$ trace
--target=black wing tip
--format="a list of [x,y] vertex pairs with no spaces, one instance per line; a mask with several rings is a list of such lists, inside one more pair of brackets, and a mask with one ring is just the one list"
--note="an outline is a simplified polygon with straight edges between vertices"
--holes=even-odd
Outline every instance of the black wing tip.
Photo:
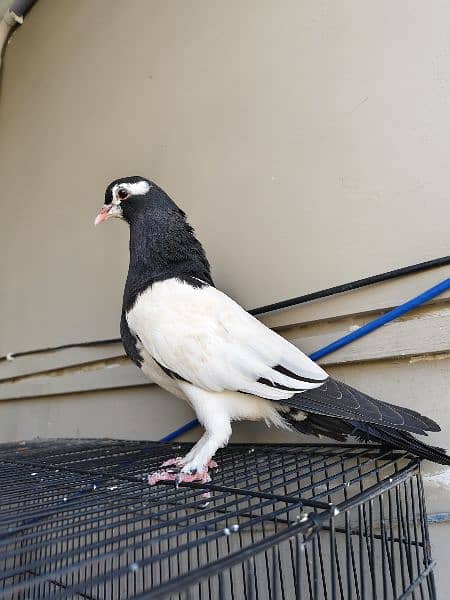
[[324,385],[295,394],[289,398],[279,401],[308,413],[313,413],[345,420],[364,422],[418,434],[425,436],[427,431],[434,432],[442,431],[440,426],[433,420],[409,408],[391,404],[372,397],[334,378],[329,378]]
[[[431,432],[441,432],[441,427],[437,422],[415,410],[405,407],[391,404],[387,402],[376,399],[344,383],[334,379],[333,382],[350,390],[364,396],[368,399],[382,404],[391,410],[398,411],[404,414],[401,416],[410,416],[413,420],[417,421],[416,427],[412,427],[411,431],[419,433],[418,429],[423,429],[424,432],[428,431]],[[379,423],[381,424],[388,425],[387,423]]]
[[420,414],[420,417],[424,424],[424,428],[426,431],[435,432],[441,432],[441,428],[439,424],[430,418]]

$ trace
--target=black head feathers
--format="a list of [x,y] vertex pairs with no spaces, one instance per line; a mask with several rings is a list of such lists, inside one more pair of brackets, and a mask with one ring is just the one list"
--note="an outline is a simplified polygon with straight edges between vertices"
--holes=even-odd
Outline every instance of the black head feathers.
[[127,221],[130,227],[130,265],[124,295],[124,309],[128,310],[134,304],[136,297],[155,282],[171,278],[177,278],[193,286],[213,285],[209,264],[202,246],[195,236],[193,229],[186,219],[186,215],[159,186],[144,177],[133,176],[118,179],[109,184],[105,193],[105,210]]

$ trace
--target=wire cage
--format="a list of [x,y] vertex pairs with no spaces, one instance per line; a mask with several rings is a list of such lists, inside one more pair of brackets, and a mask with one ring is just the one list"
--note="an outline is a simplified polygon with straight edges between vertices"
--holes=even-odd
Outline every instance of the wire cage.
[[176,488],[172,482],[149,488],[146,475],[167,458],[184,453],[191,445],[108,440],[61,440],[0,445],[0,599],[74,598],[107,600],[135,598],[282,600],[300,599],[347,600],[410,598],[423,600],[436,598],[423,489],[419,461],[401,452],[377,446],[324,444],[277,445],[232,445],[217,454],[218,467],[210,484],[184,484]]

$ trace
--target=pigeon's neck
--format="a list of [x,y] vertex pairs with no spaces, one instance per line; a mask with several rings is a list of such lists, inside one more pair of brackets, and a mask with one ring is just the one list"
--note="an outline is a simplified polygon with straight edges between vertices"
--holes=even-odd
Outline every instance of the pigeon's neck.
[[130,223],[130,241],[129,245],[130,259],[128,274],[124,294],[124,309],[129,310],[133,305],[138,295],[144,291],[155,282],[173,278],[178,278],[197,287],[203,285],[213,285],[209,264],[202,246],[195,236],[192,228],[186,221],[183,213],[177,209],[168,213],[150,215],[146,214],[136,215]]

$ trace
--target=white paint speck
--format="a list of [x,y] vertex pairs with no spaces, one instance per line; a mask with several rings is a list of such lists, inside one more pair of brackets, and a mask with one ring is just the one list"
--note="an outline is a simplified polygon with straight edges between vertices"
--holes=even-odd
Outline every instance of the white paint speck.
[[296,516],[296,520],[300,523],[305,521],[308,519],[308,515],[306,512],[302,511],[299,515]]

